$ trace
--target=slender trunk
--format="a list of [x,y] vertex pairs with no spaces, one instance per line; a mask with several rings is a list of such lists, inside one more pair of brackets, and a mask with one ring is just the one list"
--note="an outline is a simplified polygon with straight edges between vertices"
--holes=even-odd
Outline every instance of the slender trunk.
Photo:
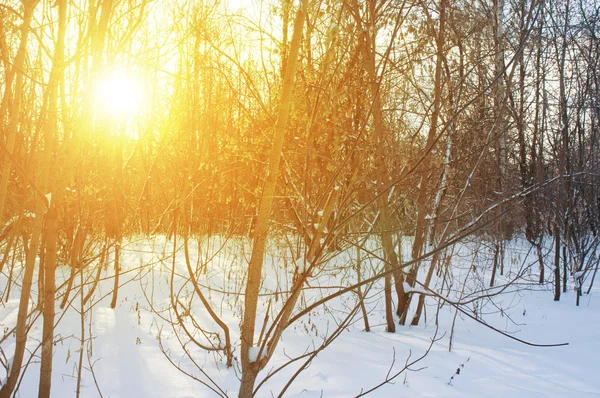
[[287,62],[288,48],[288,33],[289,27],[290,13],[292,6],[290,0],[282,0],[282,29],[281,54],[281,70],[280,72],[282,80],[285,76]]
[[[557,50],[557,58],[559,78],[559,111],[561,143],[559,150],[559,182],[558,195],[556,203],[555,236],[555,290],[554,301],[560,300],[560,271],[561,243],[560,241],[561,233],[566,237],[566,209],[565,190],[566,158],[568,150],[568,120],[567,101],[565,83],[565,67],[567,42],[566,38],[569,21],[570,0],[567,0],[565,6],[565,17],[563,29],[561,33],[562,38],[560,56]],[[561,232],[561,225],[563,230]]]
[[[507,146],[506,141],[507,129],[506,114],[505,110],[506,104],[506,85],[504,68],[505,64],[504,25],[504,14],[505,0],[494,0],[495,28],[494,36],[495,54],[494,74],[498,78],[495,86],[494,105],[496,113],[495,131],[495,135],[497,139],[496,154],[497,165],[496,186],[496,190],[499,196],[504,195],[504,181],[506,177],[507,159]],[[503,263],[501,260],[501,242],[497,242],[494,255],[494,264],[490,284],[491,287],[495,282],[495,277],[500,264],[500,274],[503,275]],[[497,241],[504,240],[507,235],[507,223],[502,218],[497,225],[496,236]],[[504,212],[504,205],[499,205],[499,213]]]
[[[394,251],[391,236],[389,229],[389,223],[383,222],[381,227],[386,228],[381,234],[382,244],[384,252],[384,258],[386,262],[383,270],[388,271],[393,268],[397,268],[398,264],[397,257]],[[387,325],[386,330],[391,333],[395,332],[395,324],[393,316],[393,310],[391,280],[391,275],[386,275],[384,279],[384,287],[385,307],[386,321]],[[405,295],[403,286],[398,286],[398,282],[400,282],[402,277],[398,276],[396,279],[396,288],[397,294],[400,298]],[[386,203],[385,207],[387,207],[387,198]],[[387,195],[381,195],[384,197]],[[385,217],[389,217],[387,214]]]
[[[432,215],[432,220],[437,220],[437,217],[441,203],[447,187],[447,179],[448,171],[451,160],[452,148],[453,145],[452,134],[448,138],[441,181],[434,200]],[[440,253],[435,253],[431,260],[424,284],[425,291],[429,288],[435,268],[439,269],[438,274],[441,274],[441,267],[438,267]],[[415,313],[411,322],[413,326],[418,325],[425,302],[425,295],[420,294]],[[450,231],[450,224],[447,222],[439,240],[438,245],[442,245],[445,243]],[[434,241],[436,238],[436,229],[433,225],[431,229],[430,241]],[[448,130],[453,131],[452,126]]]
[[545,277],[544,272],[545,271],[542,252],[541,239],[540,241],[536,243],[536,249],[538,258],[539,268],[539,274],[540,272],[539,279],[539,284],[543,284],[544,282]]
[[[499,245],[496,241],[494,247],[494,254],[492,270],[490,281],[490,287],[493,287],[495,283],[495,278],[498,266],[499,255],[500,249],[499,250]],[[499,237],[496,239],[500,239]]]
[[[430,266],[428,270],[424,284],[424,289],[427,290],[430,285],[434,270],[438,265],[440,253],[436,252],[433,256],[431,260]],[[420,318],[424,307],[425,301],[425,295],[420,294],[416,310],[412,320],[411,325],[415,326],[419,324]],[[449,225],[446,225],[439,242],[440,246],[445,243],[450,231]],[[451,261],[448,258],[447,262]]]
[[100,279],[102,269],[104,268],[105,262],[108,255],[109,247],[108,243],[105,242],[101,250],[99,262],[98,263],[96,275],[89,290],[84,299],[84,305],[92,298],[97,286]]
[[596,262],[596,265],[594,269],[590,283],[587,289],[586,294],[590,294],[590,292],[594,284],[594,282],[598,269],[600,266],[600,258],[598,258]]
[[[439,5],[439,26],[438,35],[436,39],[436,60],[434,89],[433,110],[431,118],[431,123],[426,143],[424,157],[420,171],[420,183],[417,201],[417,221],[415,231],[415,237],[412,249],[412,259],[419,258],[425,244],[427,227],[428,200],[429,198],[428,189],[430,182],[429,174],[431,165],[431,156],[429,156],[435,144],[438,132],[438,123],[441,106],[443,62],[444,58],[445,32],[446,14],[447,0],[442,0]],[[402,312],[400,323],[404,326],[410,305],[412,294],[409,294],[402,303],[397,304]],[[417,279],[419,263],[412,266],[407,279],[408,284],[414,288]]]
[[80,339],[79,358],[77,375],[76,398],[80,398],[83,364],[83,360],[85,337],[85,315],[86,313],[85,308],[84,287],[84,283],[83,268],[81,268],[79,282],[80,280]]
[[568,268],[567,253],[567,249],[566,245],[563,245],[562,251],[563,265],[563,271],[562,292],[566,294],[567,288],[567,282]]
[[[585,254],[581,253],[576,256],[577,258],[575,265],[574,273],[575,279],[576,304],[578,307],[580,303],[580,298],[582,294],[582,285],[584,277],[584,273],[579,272],[582,271],[585,263]],[[566,250],[567,249],[563,248],[564,263],[563,284],[563,292],[565,292],[564,288],[565,282],[564,276],[567,270],[566,263]]]
[[[503,25],[505,0],[494,0],[495,14],[495,67],[495,75],[499,77],[496,85],[495,100],[495,105],[497,116],[496,128],[498,141],[497,152],[498,150],[498,163],[499,173],[497,183],[499,193],[503,193],[504,178],[506,177],[507,154],[506,141],[506,137],[505,96],[506,94],[504,72],[505,57],[504,34],[504,27]],[[506,232],[504,223],[501,222],[500,234],[505,235]]]
[[38,397],[41,398],[50,396],[52,370],[52,360],[54,339],[55,295],[55,279],[57,255],[57,220],[58,214],[55,206],[52,205],[46,216],[46,221],[47,225],[46,232],[47,237],[45,248],[44,281],[43,331],[42,344],[42,356]]
[[[114,268],[115,274],[114,278],[113,295],[111,303],[111,308],[116,308],[119,287],[120,267],[120,254],[123,236],[123,211],[122,209],[124,204],[123,189],[123,137],[116,135],[112,136],[115,140],[114,142],[115,170],[113,182],[114,196],[114,201],[115,207],[113,213],[115,228],[115,251]],[[173,234],[176,235],[175,225],[177,225],[173,220]]]
[[[368,318],[368,314],[364,303],[364,299],[361,288],[360,286],[357,288],[357,292],[360,306],[366,332],[370,332],[370,327]],[[360,285],[362,278],[361,273],[361,250],[359,244],[359,240],[357,236],[356,253],[356,263],[357,281]]]
[[[516,115],[516,124],[518,137],[519,151],[519,169],[521,180],[521,185],[523,190],[527,190],[532,184],[531,168],[528,163],[526,129],[525,99],[526,91],[525,81],[526,75],[526,68],[523,51],[519,57],[518,107],[515,111]],[[525,230],[526,238],[530,244],[534,245],[537,238],[537,226],[535,220],[535,214],[533,210],[533,195],[527,195],[524,199],[524,213],[526,225]],[[520,0],[520,42],[524,42],[527,34],[525,13],[526,14],[525,0]],[[532,151],[532,162],[535,162],[535,151]],[[534,133],[533,139],[535,143],[536,138]]]
[[[405,301],[406,294],[404,290],[404,271],[398,267],[399,269],[393,274],[394,280],[394,286],[397,294],[398,304],[396,313],[399,317],[401,314],[399,303]],[[399,234],[397,245],[397,255],[396,257],[399,266],[403,261],[403,250],[402,246],[403,242],[403,236]]]
[[[533,131],[533,138],[531,147],[532,157],[530,176],[533,180],[535,185],[539,186],[543,181],[543,125],[544,111],[540,112],[542,106],[541,101],[541,90],[542,86],[541,82],[544,77],[542,61],[542,45],[541,41],[544,23],[544,14],[542,9],[538,28],[536,44],[537,48],[535,66],[536,73],[535,92],[535,111]],[[538,258],[539,268],[539,284],[543,284],[545,280],[545,269],[542,252],[542,246],[544,239],[544,230],[541,225],[540,211],[537,207],[539,203],[539,193],[532,193],[532,203],[531,212],[535,214],[532,218],[534,223],[532,232],[536,239],[535,244]]]
[[[419,324],[420,318],[424,307],[425,301],[425,295],[420,293],[418,300],[417,309],[416,307],[415,313],[411,322],[411,326],[415,326]],[[433,272],[437,265],[439,258],[439,254],[437,251],[433,256],[428,270],[424,284],[425,291],[428,289],[433,275]]]
[[505,245],[503,237],[499,242],[499,255],[498,259],[500,271],[500,275],[503,276],[504,274],[504,257]]
[[[41,365],[38,398],[49,398],[51,389],[52,363],[54,340],[55,300],[55,276],[57,261],[58,223],[58,205],[61,192],[56,191],[50,193],[50,208],[46,216],[45,247],[44,290],[43,325]],[[57,4],[58,8],[58,31],[56,47],[51,75],[49,98],[49,106],[47,126],[47,140],[52,144],[44,150],[56,151],[58,131],[58,120],[57,116],[58,108],[58,89],[64,73],[64,52],[67,17],[67,0],[58,0]]]
[[[383,189],[389,179],[385,158],[385,139],[386,135],[382,112],[379,79],[376,69],[376,49],[377,35],[375,1],[370,1],[369,8],[368,31],[362,35],[364,41],[362,46],[364,51],[366,69],[371,85],[373,123],[376,140],[376,163],[378,188]],[[392,226],[389,209],[388,196],[384,193],[378,192],[380,195],[378,201],[379,215],[378,224],[384,255],[384,270],[388,271],[392,268],[397,268],[398,262],[396,254],[394,250],[391,232]],[[384,295],[387,332],[395,332],[395,324],[393,315],[392,288],[392,275],[386,275],[384,279]],[[402,278],[401,273],[396,279],[396,289],[399,299],[404,296],[404,290],[401,284]]]
[[558,223],[555,223],[555,247],[554,270],[554,301],[560,301],[561,290],[560,271],[560,253],[561,249],[560,238],[560,229]]
[[67,282],[67,286],[62,300],[60,304],[60,310],[64,309],[69,298],[73,283],[76,273],[75,274],[75,269],[71,264],[70,269],[70,274]]
[[[378,202],[380,211],[379,218],[380,238],[381,238],[385,261],[384,266],[385,271],[398,267],[398,263],[397,256],[394,249],[391,232],[391,225],[389,212],[388,195],[382,194],[379,198]],[[379,185],[383,186],[387,180],[387,174],[385,162],[384,147],[384,135],[383,122],[379,92],[379,87],[374,83],[374,96],[373,113],[374,117],[375,133],[377,137],[377,166]],[[386,321],[387,325],[386,330],[389,332],[395,332],[395,324],[393,315],[392,290],[392,275],[386,275],[384,279],[384,292]],[[396,291],[399,298],[404,297],[404,289],[402,285],[402,274],[399,272],[396,276]],[[371,79],[376,82],[374,56],[369,61]],[[374,54],[374,50],[375,37],[373,37],[373,47],[371,53]]]
[[254,240],[251,258],[248,267],[248,274],[245,292],[244,313],[241,328],[241,352],[242,378],[239,393],[240,398],[252,398],[255,381],[259,371],[259,361],[251,362],[249,355],[250,349],[254,344],[255,329],[258,300],[266,242],[269,227],[269,223],[279,172],[283,143],[290,111],[292,91],[304,25],[304,21],[307,2],[303,0],[299,7],[294,20],[294,26],[282,89],[281,97],[277,117],[268,166],[268,171],[264,185],[254,232]]
[[81,260],[83,248],[87,233],[87,228],[81,223],[76,232],[72,242],[70,256],[70,275],[67,283],[67,287],[60,305],[60,309],[64,309],[68,301],[75,277],[78,272],[82,272],[82,267]]
[[119,261],[120,255],[120,249],[121,243],[119,239],[115,243],[114,273],[115,272],[114,278],[113,289],[113,294],[111,302],[111,307],[112,309],[116,308],[118,296],[119,281],[120,271],[120,265]]
[[38,299],[37,308],[39,311],[43,311],[45,296],[44,292],[45,290],[44,286],[45,284],[45,262],[46,264],[45,235],[48,235],[43,233],[41,240],[39,251],[39,255],[40,259],[39,258],[38,275]]

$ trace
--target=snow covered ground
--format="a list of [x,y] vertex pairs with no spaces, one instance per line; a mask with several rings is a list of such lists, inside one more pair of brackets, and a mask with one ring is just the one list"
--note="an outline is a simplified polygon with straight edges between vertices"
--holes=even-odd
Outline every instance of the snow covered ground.
[[[551,288],[527,284],[508,289],[503,295],[469,304],[485,322],[520,339],[539,344],[570,343],[560,347],[539,347],[529,346],[502,335],[455,311],[450,305],[442,306],[436,321],[436,305],[432,299],[428,303],[426,321],[415,327],[399,327],[395,333],[386,333],[379,286],[372,288],[367,297],[371,332],[366,333],[360,316],[296,378],[284,395],[291,397],[353,397],[378,385],[430,350],[427,356],[369,395],[379,397],[600,397],[600,298],[598,289],[584,296],[580,307],[576,307],[574,292],[565,293],[560,302],[553,302]],[[237,395],[239,371],[237,364],[228,369],[223,358],[188,344],[192,360],[185,356],[174,329],[168,322],[170,263],[169,242],[159,239],[154,242],[135,240],[125,245],[122,259],[124,266],[117,308],[110,309],[113,271],[108,267],[94,297],[94,303],[84,322],[85,344],[80,346],[79,288],[73,290],[71,306],[64,312],[59,310],[52,388],[54,398],[75,396],[79,355],[83,351],[82,397],[115,398],[144,397],[184,398],[217,396],[216,392],[179,370],[175,366],[233,398]],[[200,282],[216,290],[205,291],[231,330],[238,358],[240,310],[243,298],[231,292],[240,291],[247,249],[241,244],[229,244],[219,251],[220,245],[213,242],[211,250],[203,250],[202,257],[212,259],[206,275],[200,276]],[[321,344],[356,299],[354,294],[335,300],[287,329],[271,362],[259,377],[259,381],[271,370]],[[458,253],[452,265],[454,286],[448,293],[448,297],[475,292],[487,282],[486,257],[474,257],[472,247],[464,246]],[[20,385],[17,397],[37,397],[41,329],[41,316],[30,330],[28,348],[33,356]],[[329,287],[351,283],[354,276],[339,270],[351,253],[333,258],[320,278],[321,289],[307,289],[303,303],[311,301],[330,291]],[[275,290],[284,285],[286,270],[293,266],[293,262],[274,249],[264,288]],[[516,244],[507,252],[505,276],[499,282],[510,279],[516,271],[534,272],[523,245]],[[300,359],[263,384],[257,396],[263,397],[278,396],[290,377],[304,361]],[[9,331],[16,323],[19,290],[14,286],[9,300],[0,306],[0,330]],[[191,296],[183,282],[186,269],[182,254],[177,255],[174,288],[182,288],[181,301]],[[192,304],[194,320],[212,330],[208,316],[199,301]],[[14,349],[14,338],[10,337],[0,346],[9,359]],[[68,267],[60,267],[62,279],[68,276]],[[0,289],[6,288],[6,276],[1,276]],[[468,273],[468,282],[464,287],[460,284]],[[194,249],[192,253],[194,263],[199,253]],[[370,273],[365,260],[365,274]],[[452,351],[448,346],[452,334]]]

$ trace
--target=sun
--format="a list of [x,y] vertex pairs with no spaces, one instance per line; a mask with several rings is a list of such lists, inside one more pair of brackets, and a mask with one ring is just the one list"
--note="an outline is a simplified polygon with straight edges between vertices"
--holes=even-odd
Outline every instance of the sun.
[[141,109],[143,98],[143,92],[141,82],[132,74],[122,70],[114,70],[103,74],[97,81],[96,93],[97,97],[97,103],[101,114],[114,119],[123,119],[135,116]]

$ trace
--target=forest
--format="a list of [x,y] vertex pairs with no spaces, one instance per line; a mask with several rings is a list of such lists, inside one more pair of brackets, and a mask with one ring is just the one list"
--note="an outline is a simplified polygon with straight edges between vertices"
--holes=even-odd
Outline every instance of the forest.
[[[0,398],[84,396],[224,397],[401,395],[413,373],[430,354],[445,359],[466,323],[484,328],[493,340],[561,350],[578,335],[544,335],[544,327],[528,335],[514,318],[535,315],[508,297],[523,297],[578,324],[592,301],[600,258],[600,2],[591,0],[0,0]],[[173,370],[196,388],[188,394],[157,385],[144,393],[113,384],[133,371],[118,361],[151,354],[167,372]],[[382,365],[351,392],[328,382],[336,366],[317,363],[350,334],[357,341],[335,355],[343,362],[354,362],[353,351],[379,340],[377,350],[363,355]],[[449,389],[471,365],[457,359],[442,386]],[[122,352],[111,359],[105,337],[117,339]],[[409,351],[411,332],[428,342]],[[598,364],[569,364],[598,372]],[[384,341],[404,344],[401,353]],[[431,396],[454,396],[444,389]],[[104,328],[122,321],[129,327]],[[476,390],[456,396],[482,396]],[[556,396],[581,396],[567,390]],[[585,391],[600,393],[597,383]]]

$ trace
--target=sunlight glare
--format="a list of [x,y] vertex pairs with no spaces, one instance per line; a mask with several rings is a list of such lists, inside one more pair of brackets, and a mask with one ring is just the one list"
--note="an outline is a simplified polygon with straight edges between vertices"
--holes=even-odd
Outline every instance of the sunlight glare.
[[133,116],[140,110],[142,102],[143,95],[140,82],[135,78],[122,70],[118,70],[105,74],[98,82],[97,93],[101,112],[113,118],[120,118]]

